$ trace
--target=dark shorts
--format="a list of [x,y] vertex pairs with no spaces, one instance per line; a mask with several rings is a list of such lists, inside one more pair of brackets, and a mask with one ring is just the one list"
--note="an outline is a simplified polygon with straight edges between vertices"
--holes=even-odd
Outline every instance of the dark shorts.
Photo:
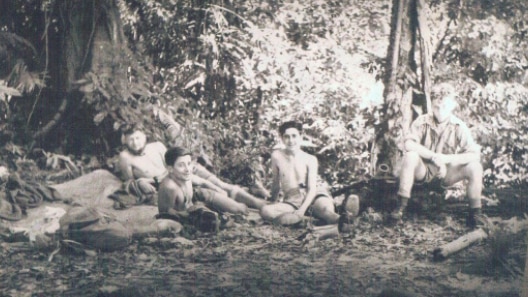
[[[304,200],[305,188],[300,187],[295,189],[292,189],[284,193],[285,196],[284,203],[291,205],[297,210],[302,204]],[[329,192],[327,186],[320,184],[317,185],[316,194],[314,199],[312,202],[312,206],[316,200],[321,199],[333,199]]]

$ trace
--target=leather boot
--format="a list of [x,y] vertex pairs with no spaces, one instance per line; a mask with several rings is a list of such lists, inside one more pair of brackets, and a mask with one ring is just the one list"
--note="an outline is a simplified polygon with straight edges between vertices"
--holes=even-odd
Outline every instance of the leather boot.
[[466,226],[471,229],[475,229],[484,223],[482,221],[483,217],[482,210],[481,208],[470,208],[466,219]]
[[409,198],[398,195],[398,203],[396,208],[390,213],[389,218],[391,223],[397,223],[402,220],[404,211],[406,209],[409,199]]

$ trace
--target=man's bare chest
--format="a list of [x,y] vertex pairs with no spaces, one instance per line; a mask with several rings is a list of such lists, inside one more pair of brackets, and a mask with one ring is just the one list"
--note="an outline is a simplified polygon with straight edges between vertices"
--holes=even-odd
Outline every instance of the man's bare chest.
[[308,173],[307,165],[299,160],[285,160],[285,162],[278,168],[281,173],[281,178],[285,181],[289,183],[302,183],[306,182],[306,177]]

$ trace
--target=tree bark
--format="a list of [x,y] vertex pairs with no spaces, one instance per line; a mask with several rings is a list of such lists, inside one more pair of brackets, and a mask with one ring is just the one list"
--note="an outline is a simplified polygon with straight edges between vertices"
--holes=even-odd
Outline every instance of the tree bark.
[[[420,90],[425,94],[427,109],[430,110],[429,93],[431,82],[430,74],[431,62],[431,54],[429,44],[430,37],[423,0],[393,0],[391,34],[387,60],[388,69],[385,82],[385,102],[383,118],[383,123],[377,128],[377,136],[371,152],[371,163],[373,175],[379,175],[381,168],[389,167],[390,176],[397,177],[401,169],[401,163],[404,150],[404,142],[414,118],[412,107],[415,95],[415,90]],[[420,54],[420,62],[417,64],[415,52]],[[417,73],[421,74],[420,80]]]
[[466,248],[479,241],[487,238],[488,234],[480,228],[476,230],[466,234],[453,241],[443,245],[439,247],[433,251],[433,256],[435,260],[443,260],[456,253]]
[[[121,26],[118,9],[115,1],[91,0],[62,0],[56,2],[56,10],[61,21],[58,42],[51,43],[50,47],[46,49],[50,54],[50,61],[55,64],[52,69],[50,84],[54,91],[55,98],[60,98],[60,104],[54,115],[50,116],[48,122],[41,128],[33,134],[34,139],[39,143],[43,141],[50,132],[60,123],[70,127],[67,122],[76,120],[74,116],[82,104],[83,94],[79,89],[77,82],[90,72],[94,74],[111,78],[115,85],[102,83],[96,88],[125,92],[130,92],[128,87],[122,84],[127,81],[127,65],[124,58],[125,39]],[[88,131],[94,122],[89,122],[81,126]],[[44,34],[52,34],[50,31]],[[112,93],[106,91],[106,95]]]
[[430,91],[431,87],[431,77],[430,73],[432,68],[432,54],[430,41],[431,41],[430,31],[427,25],[427,17],[425,13],[425,9],[426,5],[424,0],[417,0],[417,7],[418,29],[420,33],[419,39],[420,41],[421,71],[421,78],[422,90],[424,94],[425,100],[425,108],[427,113],[431,114],[432,110],[431,105]]

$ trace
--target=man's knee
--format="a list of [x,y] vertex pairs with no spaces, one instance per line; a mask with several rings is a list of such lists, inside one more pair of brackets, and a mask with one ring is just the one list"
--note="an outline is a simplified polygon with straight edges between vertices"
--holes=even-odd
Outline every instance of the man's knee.
[[236,203],[239,205],[237,205],[235,210],[235,214],[246,214],[248,211],[248,207],[244,204],[240,203]]
[[476,178],[481,179],[483,175],[483,168],[479,161],[473,161],[475,162],[471,162],[466,165],[466,170],[469,178]]
[[403,161],[402,161],[404,166],[407,165],[417,165],[421,159],[421,157],[417,152],[413,151],[406,151],[403,157]]
[[272,205],[267,205],[263,207],[262,207],[260,211],[260,216],[265,220],[272,220],[274,217],[274,213],[275,213],[274,209]]
[[335,212],[335,206],[332,199],[328,197],[322,197],[320,198],[315,200],[312,206],[313,211],[320,214],[333,213]]
[[421,157],[417,152],[411,151],[409,151],[404,154],[402,161],[401,173],[400,174],[405,171],[406,172],[414,172],[417,167],[423,162]]

